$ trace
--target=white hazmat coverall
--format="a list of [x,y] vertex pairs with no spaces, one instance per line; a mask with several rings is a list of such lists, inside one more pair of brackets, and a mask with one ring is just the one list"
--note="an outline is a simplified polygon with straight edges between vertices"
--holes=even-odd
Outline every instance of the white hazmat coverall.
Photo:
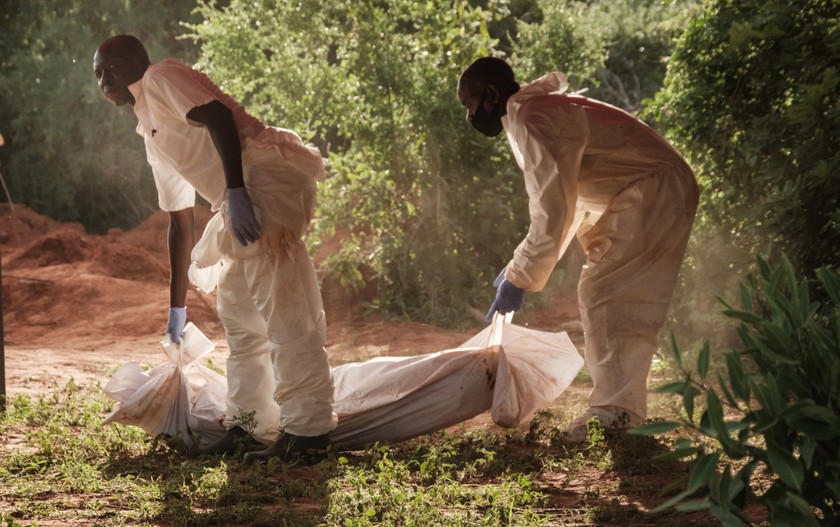
[[[319,436],[334,430],[337,420],[333,407],[333,381],[325,349],[325,315],[312,261],[301,238],[313,217],[316,181],[324,176],[323,160],[317,150],[307,146],[291,131],[265,126],[211,82],[209,78],[172,58],[150,66],[141,80],[129,87],[134,95],[139,134],[144,137],[148,160],[154,172],[161,208],[170,212],[194,206],[196,190],[217,211],[193,250],[190,280],[209,292],[218,284],[217,305],[230,348],[227,369],[228,392],[225,427],[240,425],[263,443],[272,444],[281,429],[298,436]],[[217,99],[231,109],[240,136],[245,185],[261,225],[260,240],[243,247],[229,232],[225,196],[226,183],[220,158],[207,129],[187,120],[188,111]]]
[[585,361],[594,385],[588,404],[598,414],[617,417],[619,412],[626,412],[631,427],[647,418],[647,376],[665,318],[694,219],[699,195],[693,172],[676,150],[652,129],[621,109],[584,97],[564,94],[567,84],[562,73],[552,73],[524,86],[507,101],[507,113],[502,120],[511,147],[524,176],[528,194],[531,224],[507,268],[506,278],[515,285],[530,291],[540,291],[575,234],[588,258],[579,282],[579,301],[585,340]]

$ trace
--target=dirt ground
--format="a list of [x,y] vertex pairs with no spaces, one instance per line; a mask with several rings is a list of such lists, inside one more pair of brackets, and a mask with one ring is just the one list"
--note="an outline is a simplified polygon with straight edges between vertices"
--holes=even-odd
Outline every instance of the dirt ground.
[[[130,231],[113,230],[105,235],[88,235],[80,225],[60,223],[43,216],[22,205],[0,204],[0,240],[6,385],[8,397],[23,392],[35,393],[66,382],[72,377],[77,384],[105,383],[118,366],[131,359],[146,365],[156,365],[166,359],[159,345],[168,313],[168,260],[166,245],[167,215],[159,211]],[[365,292],[350,294],[328,276],[322,276],[322,290],[328,322],[327,349],[332,365],[384,355],[415,355],[455,348],[483,327],[477,322],[474,331],[452,331],[417,323],[384,319],[380,316],[365,316],[362,308]],[[227,351],[223,330],[215,311],[215,295],[191,291],[187,298],[188,318],[217,345],[210,358],[222,368]],[[579,340],[577,309],[573,298],[549,311],[532,313],[523,321],[548,330],[566,326],[574,340]],[[197,237],[212,214],[207,209],[197,209]],[[316,254],[317,264],[326,254]]]

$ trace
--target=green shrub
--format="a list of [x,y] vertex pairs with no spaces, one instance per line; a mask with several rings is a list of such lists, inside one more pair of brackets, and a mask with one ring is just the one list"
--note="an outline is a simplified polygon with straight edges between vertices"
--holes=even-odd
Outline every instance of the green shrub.
[[[711,355],[708,343],[698,354],[696,372],[684,368],[676,341],[673,346],[675,359],[685,378],[658,388],[660,392],[681,395],[685,412],[682,422],[654,422],[635,429],[633,433],[650,434],[676,430],[682,426],[707,441],[679,439],[671,456],[678,458],[694,457],[689,485],[684,491],[662,505],[661,509],[673,506],[680,510],[709,510],[727,527],[745,524],[744,504],[755,500],[766,507],[773,526],[795,526],[838,525],[840,521],[840,365],[840,276],[827,268],[820,269],[812,282],[797,279],[792,263],[784,256],[782,265],[772,269],[765,260],[758,258],[759,276],[750,275],[740,291],[740,308],[727,307],[723,314],[739,322],[740,348],[724,354],[725,365],[716,376],[711,374]],[[694,407],[697,397],[705,398],[705,409],[701,412]]]
[[[690,24],[670,57],[665,83],[648,109],[648,117],[664,123],[669,139],[684,153],[697,173],[705,196],[699,213],[706,218],[727,258],[734,254],[779,254],[784,250],[801,273],[811,272],[822,264],[840,265],[840,178],[835,177],[840,158],[840,71],[835,58],[840,50],[840,3],[833,0],[714,0],[706,3],[705,13]],[[707,252],[712,246],[700,246]]]

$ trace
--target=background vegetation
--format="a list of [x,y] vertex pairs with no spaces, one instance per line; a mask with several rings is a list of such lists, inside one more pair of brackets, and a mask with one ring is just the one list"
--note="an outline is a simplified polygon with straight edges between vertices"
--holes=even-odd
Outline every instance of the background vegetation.
[[798,272],[809,277],[822,265],[837,267],[840,261],[840,180],[837,176],[840,147],[840,83],[837,66],[830,58],[840,47],[840,3],[828,1],[765,2],[742,0],[709,2],[701,15],[693,20],[671,55],[665,83],[644,114],[661,122],[672,141],[684,152],[697,173],[702,189],[700,213],[696,223],[683,276],[684,283],[673,309],[674,319],[693,321],[679,329],[682,336],[713,339],[720,324],[715,296],[701,293],[712,285],[716,294],[736,289],[738,281],[754,268],[754,255],[761,254],[777,259],[782,252],[787,253]]
[[[133,226],[155,209],[154,191],[130,111],[118,111],[101,101],[89,69],[93,50],[109,34],[130,32],[145,40],[154,61],[172,54],[197,65],[268,123],[293,129],[320,147],[328,162],[330,179],[322,186],[318,219],[309,240],[314,248],[335,235],[344,243],[326,264],[348,285],[373,284],[378,294],[370,307],[439,324],[458,325],[469,321],[472,306],[483,309],[492,293],[488,286],[528,227],[522,180],[503,138],[491,140],[473,133],[453,92],[459,71],[475,57],[488,54],[508,57],[523,81],[555,69],[567,72],[573,88],[638,113],[676,143],[696,169],[704,191],[701,208],[673,314],[691,339],[715,333],[715,293],[730,290],[752,265],[753,254],[786,251],[797,269],[807,274],[823,264],[837,265],[840,242],[840,181],[837,177],[840,74],[832,61],[839,48],[837,1],[819,0],[787,2],[671,0],[574,1],[568,0],[405,0],[336,2],[295,0],[202,2],[178,0],[153,8],[144,2],[19,1],[3,2],[0,37],[6,51],[0,62],[0,129],[8,141],[0,156],[12,199],[59,220],[80,222],[92,233]],[[574,253],[560,267],[555,283],[576,274]]]

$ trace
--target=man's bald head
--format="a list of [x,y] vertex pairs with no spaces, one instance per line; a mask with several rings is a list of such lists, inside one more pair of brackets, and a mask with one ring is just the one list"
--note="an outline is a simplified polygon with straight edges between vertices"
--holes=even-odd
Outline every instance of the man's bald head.
[[133,36],[129,35],[118,35],[106,39],[98,48],[97,53],[104,52],[118,54],[128,60],[130,60],[147,67],[150,63],[149,56],[144,46],[140,40]]
[[128,86],[140,80],[151,63],[148,54],[142,43],[135,37],[128,35],[118,35],[107,39],[99,47],[94,56],[93,67],[100,89],[105,97],[115,105],[134,104],[134,98],[128,89]]
[[504,60],[493,57],[483,57],[476,60],[464,70],[460,78],[459,83],[467,83],[479,89],[491,84],[496,86],[501,90],[514,92],[518,90],[518,83],[516,83],[514,73],[512,69]]
[[519,85],[515,79],[513,70],[504,60],[493,57],[484,57],[478,59],[463,71],[458,81],[457,90],[457,95],[461,103],[467,110],[467,120],[480,131],[490,136],[497,135],[502,129],[501,119],[507,112],[507,100],[514,94],[519,91]]

